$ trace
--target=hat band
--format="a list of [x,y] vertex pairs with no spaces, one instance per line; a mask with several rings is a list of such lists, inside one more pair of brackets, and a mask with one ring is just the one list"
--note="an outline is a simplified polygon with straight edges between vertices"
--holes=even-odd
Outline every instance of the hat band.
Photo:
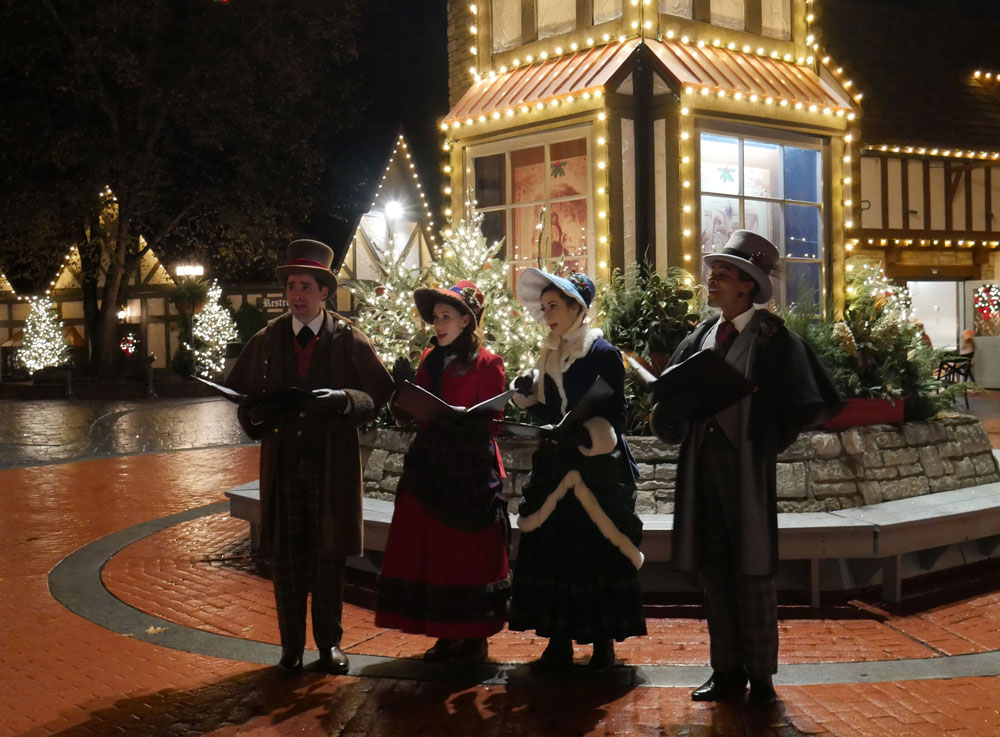
[[760,267],[757,261],[765,259],[765,254],[760,252],[748,253],[738,249],[726,246],[721,251],[722,254],[735,256],[747,261],[755,266]]
[[301,258],[297,258],[288,262],[285,266],[305,266],[319,268],[336,274],[339,270],[332,269],[321,263],[311,259]]

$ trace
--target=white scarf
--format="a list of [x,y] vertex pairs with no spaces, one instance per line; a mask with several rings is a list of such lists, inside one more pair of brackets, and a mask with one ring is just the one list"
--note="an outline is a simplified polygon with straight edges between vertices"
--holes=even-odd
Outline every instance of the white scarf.
[[567,412],[567,400],[563,384],[562,376],[574,361],[588,354],[594,342],[604,334],[600,329],[590,327],[587,313],[582,310],[575,322],[562,337],[550,332],[543,345],[542,350],[536,363],[536,384],[533,392],[541,403],[545,403],[545,383],[544,378],[546,374],[552,377],[559,392],[561,403],[561,414]]

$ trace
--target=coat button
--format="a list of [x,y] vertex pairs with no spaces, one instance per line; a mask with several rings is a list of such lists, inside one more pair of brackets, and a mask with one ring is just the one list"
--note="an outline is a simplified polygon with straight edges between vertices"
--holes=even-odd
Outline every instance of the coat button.
[[306,412],[302,411],[301,413],[300,411],[300,418],[305,418],[306,416]]
[[302,436],[302,431],[300,430],[296,432],[296,435],[300,437]]

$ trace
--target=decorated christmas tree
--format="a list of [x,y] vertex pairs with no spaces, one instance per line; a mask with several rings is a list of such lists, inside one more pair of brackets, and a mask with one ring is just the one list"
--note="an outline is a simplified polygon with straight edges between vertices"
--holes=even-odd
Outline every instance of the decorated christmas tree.
[[68,351],[62,328],[62,323],[59,319],[53,301],[47,296],[30,298],[31,308],[26,320],[23,332],[22,345],[19,355],[21,361],[31,374],[45,368],[62,364],[67,359]]
[[205,377],[217,376],[223,372],[227,345],[238,340],[238,332],[236,324],[227,306],[223,304],[221,287],[214,281],[209,289],[206,307],[193,317],[194,357],[196,372]]
[[508,375],[514,377],[533,366],[546,332],[515,299],[508,286],[510,267],[503,257],[503,242],[489,243],[482,232],[483,214],[475,212],[468,203],[465,218],[457,223],[452,223],[442,234],[442,243],[438,248],[429,270],[428,280],[432,286],[448,287],[462,280],[472,280],[484,294],[484,311],[481,326],[487,348],[503,357]]

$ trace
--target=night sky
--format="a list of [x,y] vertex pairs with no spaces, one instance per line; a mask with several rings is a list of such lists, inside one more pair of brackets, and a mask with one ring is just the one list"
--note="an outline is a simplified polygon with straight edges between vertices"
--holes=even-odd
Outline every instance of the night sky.
[[[447,29],[446,0],[365,0],[365,36],[362,42],[361,72],[365,80],[364,91],[371,104],[359,129],[344,134],[339,149],[330,153],[358,174],[346,183],[368,194],[381,176],[394,142],[394,138],[401,124],[409,141],[419,177],[437,220],[443,206],[441,192],[444,157],[439,121],[448,111]],[[367,209],[369,201],[364,203],[359,215]]]

